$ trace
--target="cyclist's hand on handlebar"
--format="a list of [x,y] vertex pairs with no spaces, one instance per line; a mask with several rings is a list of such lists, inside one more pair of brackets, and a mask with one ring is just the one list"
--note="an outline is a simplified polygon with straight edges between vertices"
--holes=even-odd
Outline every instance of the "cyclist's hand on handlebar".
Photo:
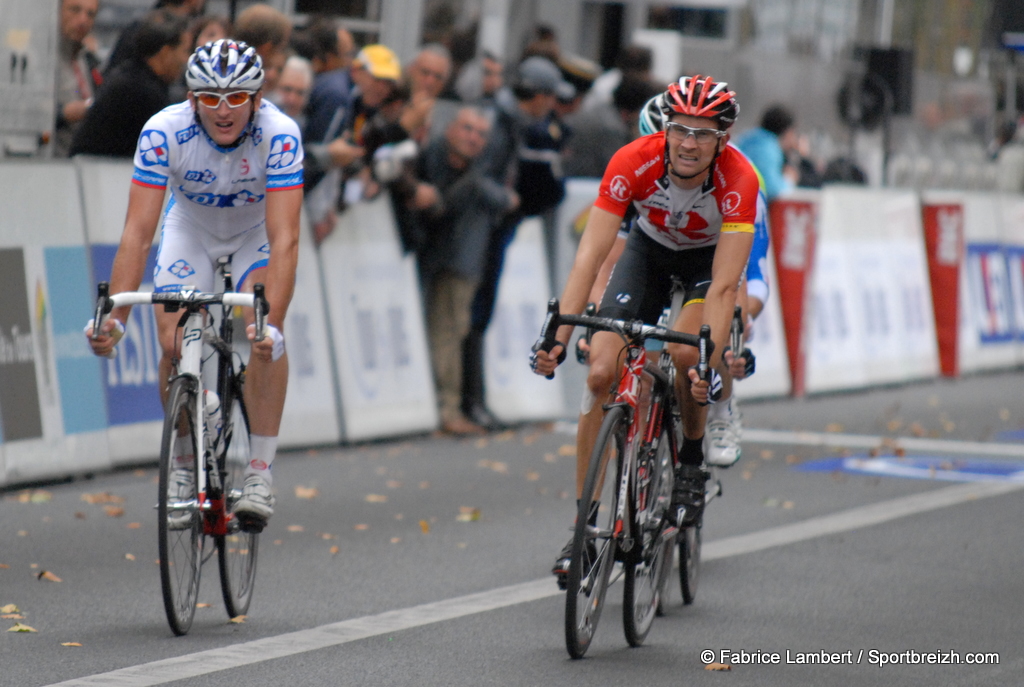
[[94,354],[98,356],[111,358],[116,356],[115,347],[124,335],[125,327],[120,321],[114,318],[107,318],[103,324],[101,332],[97,338],[93,340],[94,318],[88,321],[83,331]]
[[752,351],[748,348],[744,348],[740,355],[736,357],[731,348],[727,347],[723,352],[723,358],[728,367],[730,375],[736,380],[741,380],[753,375],[756,368],[756,360]]
[[546,377],[553,374],[557,366],[563,362],[566,356],[566,345],[560,342],[556,342],[551,351],[538,350],[534,352],[531,358],[531,368],[537,374]]
[[285,352],[285,342],[284,335],[274,326],[269,324],[265,325],[265,335],[260,341],[256,341],[256,324],[249,324],[246,329],[247,337],[252,343],[252,353],[264,362],[273,362],[279,360]]
[[710,371],[711,378],[710,382],[701,379],[696,366],[688,368],[688,376],[691,382],[690,390],[693,398],[699,405],[706,405],[718,401],[721,397],[723,389],[723,383],[720,375],[713,367]]

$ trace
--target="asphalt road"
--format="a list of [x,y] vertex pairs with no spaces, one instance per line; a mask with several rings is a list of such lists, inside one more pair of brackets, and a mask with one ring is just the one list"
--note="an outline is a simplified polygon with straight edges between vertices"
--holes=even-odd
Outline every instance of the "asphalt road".
[[[0,685],[31,687],[65,682],[82,685],[496,685],[1015,685],[1020,683],[1024,544],[1024,481],[960,483],[933,478],[980,460],[1024,468],[1024,456],[989,456],[1024,426],[1021,371],[824,397],[743,404],[744,423],[763,443],[745,442],[743,461],[720,475],[725,495],[707,507],[704,561],[696,604],[684,608],[674,587],[669,615],[656,621],[643,648],[628,649],[621,628],[621,583],[612,588],[594,643],[584,661],[571,661],[563,648],[563,597],[547,573],[574,517],[572,435],[565,425],[525,427],[475,440],[430,437],[281,454],[275,466],[277,512],[261,543],[255,599],[243,623],[230,623],[221,605],[215,558],[205,566],[196,621],[188,637],[175,638],[164,620],[156,561],[155,470],[151,465],[71,482],[0,491],[0,607],[14,603],[23,617],[0,620],[0,630],[21,622],[37,632],[0,632]],[[806,466],[864,451],[829,445],[839,433],[943,441],[920,457],[939,459],[917,480]],[[729,672],[706,671],[704,652],[733,668]],[[98,493],[124,499],[120,504],[88,503]],[[62,581],[37,578],[45,570]],[[967,662],[982,653],[982,666]]]

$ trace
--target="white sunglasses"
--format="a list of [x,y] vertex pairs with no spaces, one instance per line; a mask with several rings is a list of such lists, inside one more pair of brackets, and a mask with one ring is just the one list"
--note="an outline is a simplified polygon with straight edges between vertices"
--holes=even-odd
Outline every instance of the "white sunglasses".
[[250,100],[253,94],[247,91],[235,91],[226,93],[206,92],[199,91],[194,93],[197,100],[206,107],[212,109],[218,108],[222,102],[226,102],[229,107],[233,109],[240,107]]

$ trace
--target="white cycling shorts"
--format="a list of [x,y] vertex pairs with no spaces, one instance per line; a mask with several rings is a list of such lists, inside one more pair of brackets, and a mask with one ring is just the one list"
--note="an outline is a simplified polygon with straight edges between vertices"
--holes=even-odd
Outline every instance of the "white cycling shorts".
[[254,270],[267,266],[269,258],[269,244],[264,223],[227,239],[216,237],[198,227],[186,226],[181,217],[173,217],[172,213],[168,211],[162,230],[153,282],[155,292],[177,291],[187,285],[205,292],[211,292],[220,285],[216,282],[217,261],[220,257],[231,256],[231,269],[235,291],[241,291],[250,273]]

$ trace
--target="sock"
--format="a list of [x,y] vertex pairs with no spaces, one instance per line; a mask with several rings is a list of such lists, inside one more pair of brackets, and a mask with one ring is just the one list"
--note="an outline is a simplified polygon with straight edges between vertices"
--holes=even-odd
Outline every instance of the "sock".
[[733,413],[731,396],[728,400],[720,401],[709,406],[707,418],[708,422],[717,420],[722,421],[731,421]]
[[278,437],[272,437],[257,435],[250,435],[250,453],[251,459],[244,472],[245,477],[254,474],[260,474],[268,483],[272,482],[271,468],[276,452]]
[[185,468],[190,469],[194,467],[195,457],[191,448],[191,438],[187,436],[177,436],[175,440],[174,450],[174,464],[176,468]]
[[696,439],[684,438],[679,457],[682,464],[689,465],[700,466],[703,462],[704,458],[702,446],[703,446],[703,436]]

